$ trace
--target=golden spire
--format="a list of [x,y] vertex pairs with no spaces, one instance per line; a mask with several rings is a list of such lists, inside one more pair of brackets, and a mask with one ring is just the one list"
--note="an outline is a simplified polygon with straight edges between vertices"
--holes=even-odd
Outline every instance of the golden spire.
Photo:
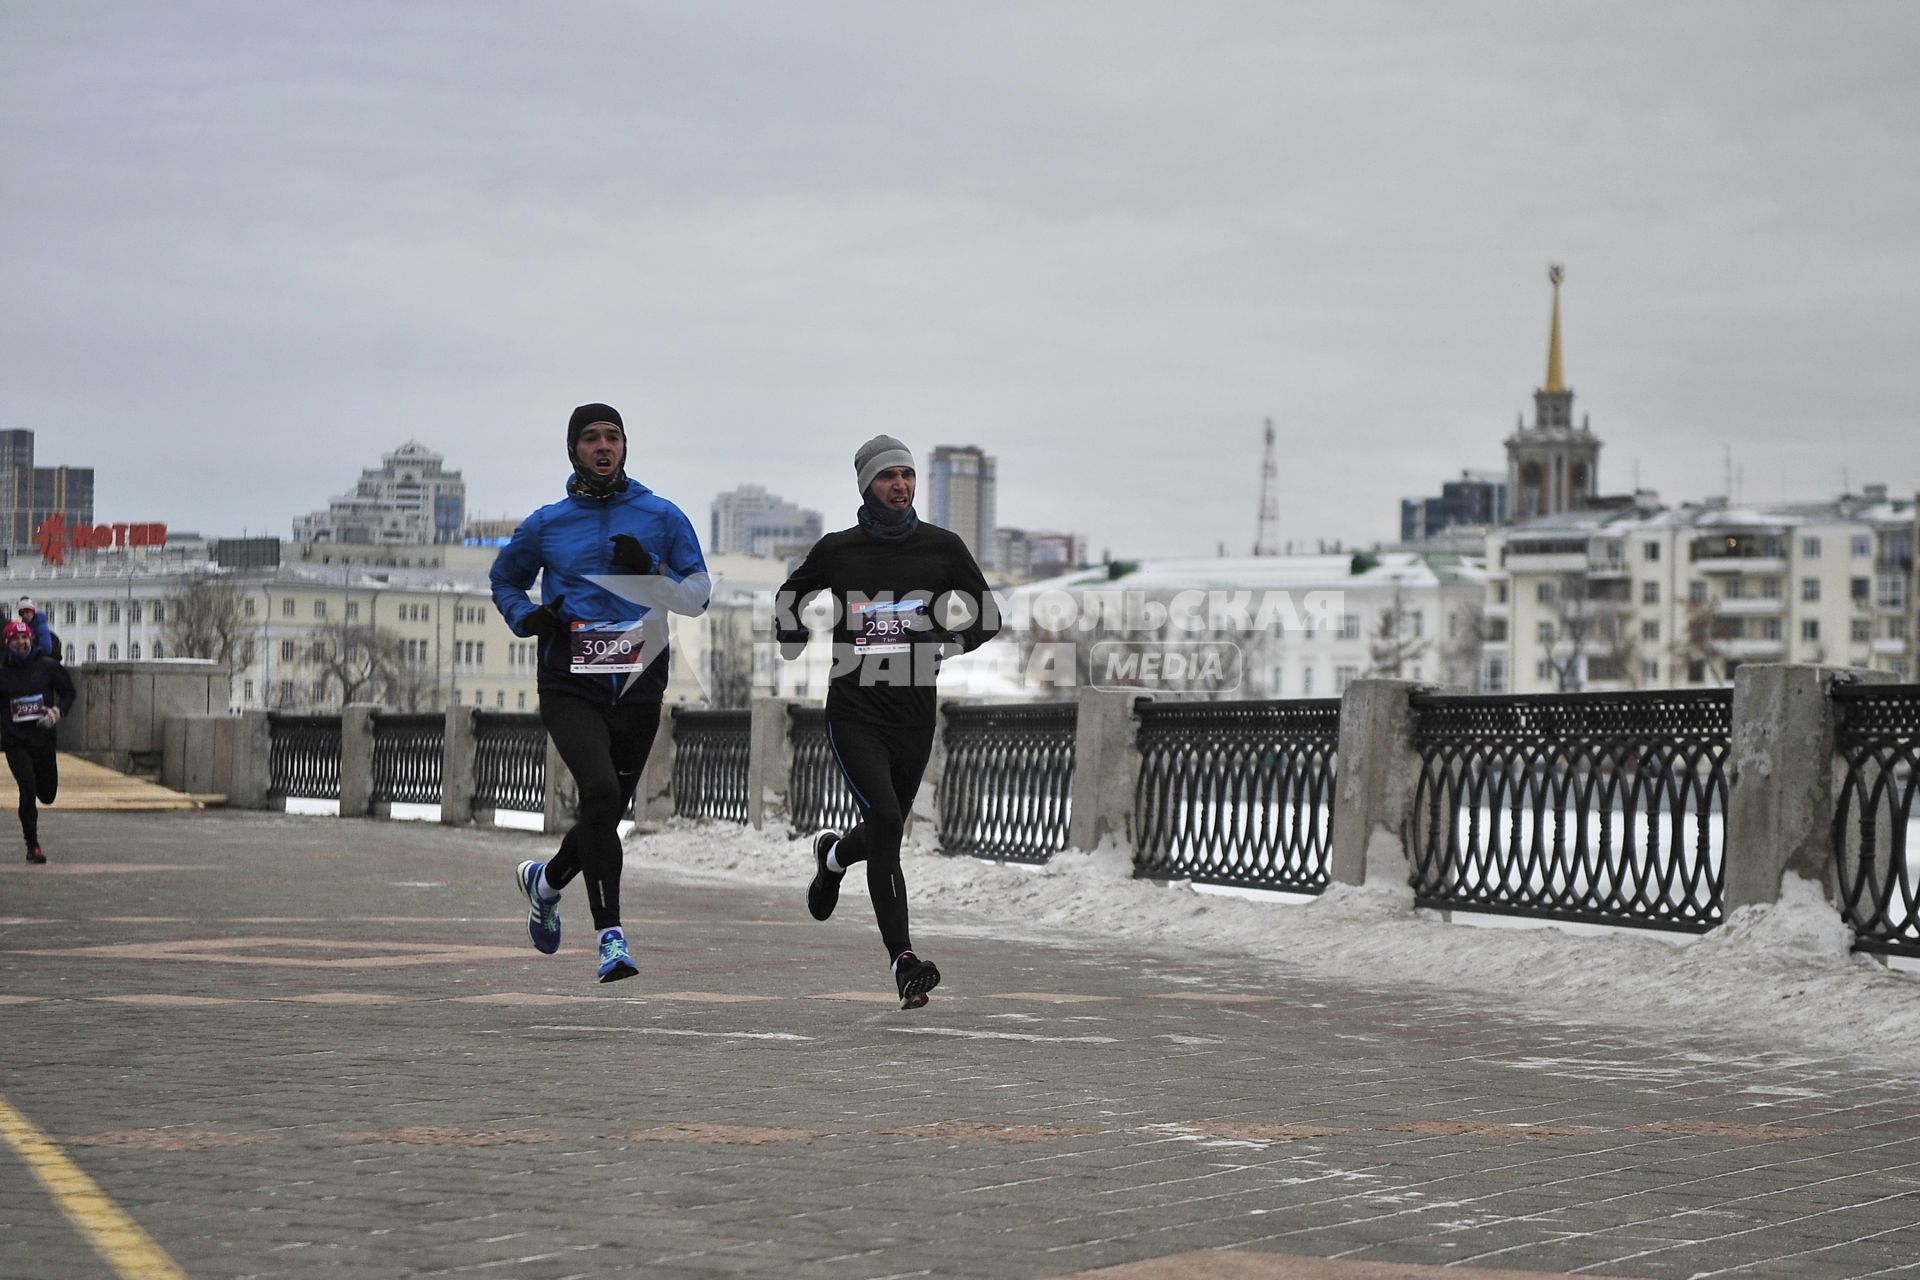
[[1564,276],[1564,269],[1561,264],[1555,263],[1549,266],[1548,277],[1553,287],[1552,315],[1546,379],[1544,390],[1550,393],[1565,392],[1561,353],[1559,298],[1559,288]]

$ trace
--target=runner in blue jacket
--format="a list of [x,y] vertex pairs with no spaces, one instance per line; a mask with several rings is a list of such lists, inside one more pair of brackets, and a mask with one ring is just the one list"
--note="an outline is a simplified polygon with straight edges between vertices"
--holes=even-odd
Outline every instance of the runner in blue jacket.
[[[568,425],[568,453],[574,469],[563,500],[538,509],[523,522],[497,557],[490,574],[494,602],[515,635],[538,638],[537,684],[541,719],[577,785],[580,815],[551,860],[521,862],[516,880],[529,905],[528,934],[537,950],[551,955],[560,946],[560,893],[577,874],[584,877],[599,944],[598,980],[609,983],[636,974],[620,923],[619,884],[623,858],[617,826],[630,805],[657,730],[669,666],[666,614],[697,615],[706,609],[711,585],[694,529],[679,508],[624,474],[627,442],[621,415],[609,405],[594,403],[575,408]],[[538,578],[541,604],[528,595]]]

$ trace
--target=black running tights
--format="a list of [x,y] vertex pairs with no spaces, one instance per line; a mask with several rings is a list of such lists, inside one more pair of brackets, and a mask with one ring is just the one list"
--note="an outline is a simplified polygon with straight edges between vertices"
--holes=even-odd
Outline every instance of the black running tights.
[[830,745],[858,806],[862,821],[841,838],[835,858],[844,868],[865,860],[869,890],[882,939],[891,960],[911,949],[906,892],[900,857],[905,821],[920,786],[933,744],[934,725],[884,726],[859,721],[834,720],[827,727]]
[[49,734],[47,743],[8,742],[5,747],[7,763],[18,785],[19,793],[18,814],[25,842],[30,847],[38,847],[37,804],[50,804],[55,801],[58,787],[57,757]]
[[623,860],[618,826],[630,806],[657,731],[661,709],[660,702],[602,704],[566,694],[542,692],[539,705],[543,724],[575,781],[579,803],[578,818],[545,870],[547,882],[559,891],[577,875],[584,876],[596,931],[620,925],[619,884]]

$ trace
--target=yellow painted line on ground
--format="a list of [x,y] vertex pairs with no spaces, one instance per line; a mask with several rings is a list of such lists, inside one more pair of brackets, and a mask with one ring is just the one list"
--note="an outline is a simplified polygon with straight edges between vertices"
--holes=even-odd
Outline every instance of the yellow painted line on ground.
[[0,1131],[77,1231],[121,1280],[188,1280],[185,1274],[136,1222],[123,1212],[73,1161],[5,1100],[0,1097]]

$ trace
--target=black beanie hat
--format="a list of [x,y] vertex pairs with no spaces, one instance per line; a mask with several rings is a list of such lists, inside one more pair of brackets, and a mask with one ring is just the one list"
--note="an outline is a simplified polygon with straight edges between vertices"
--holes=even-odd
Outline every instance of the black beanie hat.
[[607,422],[619,427],[624,437],[624,424],[618,411],[609,405],[598,403],[590,403],[577,407],[570,415],[567,432],[567,442],[569,453],[573,452],[579,437],[587,426],[600,422]]

